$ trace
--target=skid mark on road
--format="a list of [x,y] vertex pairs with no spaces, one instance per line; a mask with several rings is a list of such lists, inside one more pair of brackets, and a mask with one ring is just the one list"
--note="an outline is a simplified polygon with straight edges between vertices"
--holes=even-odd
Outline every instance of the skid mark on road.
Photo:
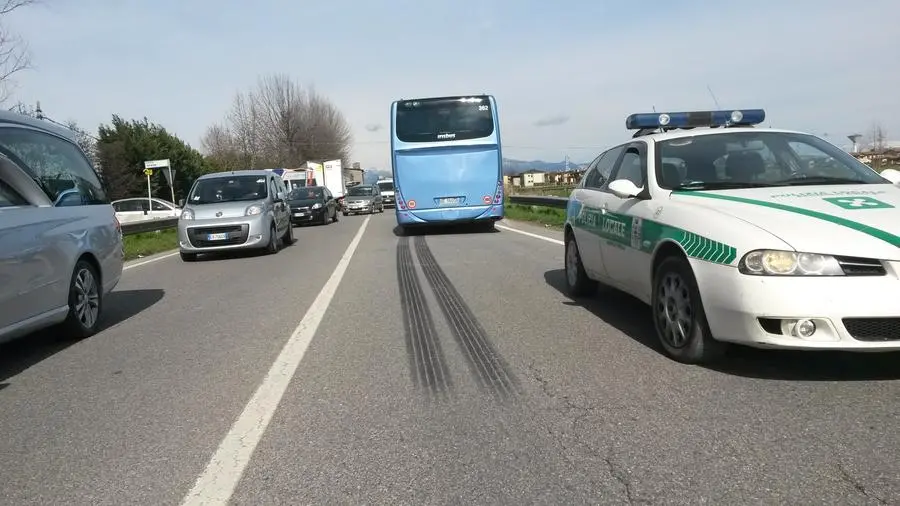
[[406,343],[413,377],[416,381],[417,386],[424,386],[434,393],[446,393],[451,386],[448,371],[431,312],[426,299],[414,264],[407,236],[398,240],[396,258],[401,307],[403,314]]
[[462,349],[480,385],[488,389],[496,396],[502,399],[519,394],[518,382],[509,370],[487,336],[485,331],[435,259],[423,236],[415,236],[415,249],[424,273],[432,288],[457,342]]

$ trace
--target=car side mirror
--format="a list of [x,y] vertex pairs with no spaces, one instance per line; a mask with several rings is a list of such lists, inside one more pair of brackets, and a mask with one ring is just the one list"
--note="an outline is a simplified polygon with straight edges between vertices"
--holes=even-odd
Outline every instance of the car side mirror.
[[181,198],[183,199],[179,199],[178,204],[178,206],[183,208],[185,204],[185,199]]
[[620,198],[625,199],[636,198],[643,189],[637,187],[632,181],[625,179],[619,179],[611,182],[608,187],[611,193]]
[[286,196],[284,192],[277,192],[276,195],[276,199],[280,201],[281,201],[285,200]]
[[883,177],[888,180],[893,184],[900,184],[900,171],[893,169],[885,169],[879,174]]

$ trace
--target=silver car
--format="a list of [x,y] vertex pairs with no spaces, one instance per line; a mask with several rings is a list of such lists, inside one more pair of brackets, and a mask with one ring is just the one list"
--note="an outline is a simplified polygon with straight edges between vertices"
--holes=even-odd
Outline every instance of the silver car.
[[343,202],[342,214],[346,216],[349,214],[366,213],[371,214],[377,212],[384,213],[384,202],[380,191],[377,186],[369,184],[361,184],[348,189]]
[[98,175],[76,143],[72,132],[49,123],[6,111],[0,111],[0,342],[4,342],[42,328],[61,324],[66,337],[83,338],[98,332],[105,298],[119,282],[123,269],[124,258],[121,228]]
[[291,245],[294,241],[289,207],[286,200],[286,189],[281,177],[273,172],[262,170],[244,170],[209,174],[197,178],[191,189],[178,222],[178,233],[181,258],[185,261],[194,261],[199,253],[214,252],[242,249],[264,249],[272,254],[277,253],[282,245]]

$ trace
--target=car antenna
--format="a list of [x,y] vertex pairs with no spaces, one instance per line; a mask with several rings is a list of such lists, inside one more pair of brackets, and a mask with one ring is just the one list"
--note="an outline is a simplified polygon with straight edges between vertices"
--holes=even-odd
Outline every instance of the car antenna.
[[710,86],[710,85],[707,84],[707,89],[717,109],[717,110],[721,110],[721,107],[717,99]]

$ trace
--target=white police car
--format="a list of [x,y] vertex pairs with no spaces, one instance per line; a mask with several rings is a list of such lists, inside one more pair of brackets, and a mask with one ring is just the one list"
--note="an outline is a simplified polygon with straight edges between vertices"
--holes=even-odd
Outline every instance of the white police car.
[[870,351],[900,350],[900,199],[900,171],[886,170],[880,175],[839,148],[814,135],[783,130],[753,128],[765,120],[764,110],[632,114],[626,119],[626,128],[637,131],[631,140],[599,154],[569,198],[565,231],[565,263],[568,288],[573,295],[582,296],[594,291],[598,281],[633,295],[651,306],[655,329],[665,351],[676,360],[694,364],[715,359],[728,341],[757,347]]

